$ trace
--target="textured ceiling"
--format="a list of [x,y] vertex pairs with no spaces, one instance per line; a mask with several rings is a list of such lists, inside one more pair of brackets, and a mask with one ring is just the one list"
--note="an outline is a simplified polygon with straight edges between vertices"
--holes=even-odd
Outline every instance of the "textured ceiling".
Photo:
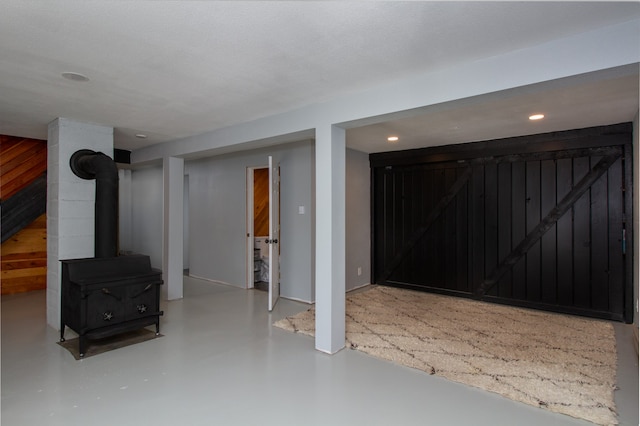
[[[58,116],[115,127],[116,148],[134,149],[150,144],[182,138],[290,110],[407,77],[543,43],[547,41],[640,17],[640,3],[576,2],[398,2],[88,1],[41,1],[3,0],[0,9],[0,133],[46,139],[47,124]],[[499,112],[512,111],[544,98],[559,107],[552,95],[565,99],[565,121],[577,124],[587,120],[569,120],[566,110],[612,89],[619,95],[608,103],[626,105],[625,113],[637,106],[637,76],[599,83],[566,84],[562,89],[541,87],[534,93],[509,93],[500,97],[420,111],[428,115],[348,131],[348,145],[368,152],[387,149],[368,145],[364,142],[390,130],[403,133],[405,143],[430,138],[432,144],[469,141],[471,136],[496,137],[495,131],[489,130],[505,123]],[[61,72],[75,71],[89,76],[89,82],[76,82],[62,79]],[[505,127],[513,134],[530,129]],[[148,135],[146,140],[134,138],[136,132]],[[634,89],[635,104],[625,93]],[[425,135],[425,122],[433,132]]]

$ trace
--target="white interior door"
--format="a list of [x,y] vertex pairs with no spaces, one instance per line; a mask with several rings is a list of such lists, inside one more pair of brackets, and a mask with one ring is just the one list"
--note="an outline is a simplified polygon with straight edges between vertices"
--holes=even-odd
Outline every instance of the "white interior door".
[[280,216],[279,212],[280,198],[280,174],[279,163],[274,161],[272,156],[269,156],[269,286],[268,309],[272,311],[280,295],[280,273],[279,269],[280,239]]

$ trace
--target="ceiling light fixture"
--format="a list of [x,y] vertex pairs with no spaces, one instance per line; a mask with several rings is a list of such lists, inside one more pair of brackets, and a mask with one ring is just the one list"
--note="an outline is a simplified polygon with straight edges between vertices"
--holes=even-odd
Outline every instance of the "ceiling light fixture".
[[544,114],[536,114],[529,116],[529,120],[533,121],[537,120],[540,120],[544,118]]
[[63,78],[73,81],[80,82],[85,82],[90,81],[88,77],[82,74],[74,72],[64,72],[61,74]]
[[134,137],[141,139],[146,139],[148,135],[139,133],[134,135],[136,136]]
[[387,139],[387,141],[392,143],[395,142],[399,141],[399,137],[395,136],[389,136]]

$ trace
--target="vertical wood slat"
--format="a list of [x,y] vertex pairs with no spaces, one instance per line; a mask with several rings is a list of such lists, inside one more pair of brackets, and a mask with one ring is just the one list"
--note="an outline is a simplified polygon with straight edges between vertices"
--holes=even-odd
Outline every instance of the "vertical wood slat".
[[[457,242],[456,238],[457,218],[456,212],[457,210],[456,202],[457,196],[452,201],[446,208],[444,212],[445,223],[443,227],[443,236],[445,241],[443,253],[445,258],[444,265],[444,287],[456,291],[457,283],[456,275],[457,267],[456,246]],[[445,187],[449,188],[453,186],[456,180],[456,170],[448,167],[445,172]]]
[[[530,233],[539,224],[541,219],[540,212],[540,161],[528,161],[526,164],[526,191],[525,200],[526,234]],[[540,241],[538,241],[526,252],[526,299],[530,301],[540,301]]]
[[[511,250],[515,248],[519,241],[523,240],[526,235],[526,195],[526,166],[524,162],[517,162],[512,164],[512,231]],[[526,258],[522,257],[512,268],[512,297],[516,299],[526,300]]]
[[[557,254],[556,250],[557,236],[557,224],[554,224],[549,231],[541,237],[540,246],[541,251],[540,268],[540,300],[545,303],[555,304],[557,299]],[[553,160],[546,160],[541,162],[540,167],[540,196],[541,202],[540,206],[541,216],[544,217],[554,208],[559,200],[556,197],[556,162]]]
[[[569,306],[573,305],[574,297],[573,287],[574,283],[573,273],[574,269],[573,256],[573,207],[559,219],[556,225],[557,237],[557,300],[557,304]],[[562,199],[570,192],[573,182],[573,163],[572,159],[557,159],[556,191],[558,199]]]
[[[470,275],[469,236],[470,234],[468,230],[469,224],[468,204],[469,194],[469,182],[467,181],[459,193],[456,198],[456,222],[457,226],[456,241],[456,250],[457,268],[456,283],[455,290],[463,292],[470,292],[471,286]],[[463,172],[459,167],[456,171],[456,180],[460,179]]]
[[[573,251],[574,279],[573,283],[574,303],[577,307],[588,308],[591,301],[590,258],[590,246],[591,242],[589,221],[590,211],[590,192],[586,191],[575,203],[573,209],[574,218],[573,223]],[[590,162],[588,157],[574,158],[573,171],[573,178],[574,184],[584,177],[589,172],[590,166]]]
[[[512,191],[511,187],[512,181],[511,173],[512,163],[502,163],[498,165],[498,215],[497,219],[498,227],[498,259],[504,259],[512,250],[512,211],[511,207],[512,203]],[[508,298],[512,297],[512,291],[513,271],[511,270],[505,274],[499,281],[496,287],[498,296]]]
[[[498,207],[497,190],[498,183],[497,176],[497,169],[498,165],[495,163],[487,163],[484,168],[485,173],[484,178],[484,238],[484,270],[487,271],[493,270],[498,264],[498,214],[497,205]],[[493,288],[489,294],[492,295],[497,295],[497,288]]]
[[[623,254],[622,242],[623,222],[614,218],[624,217],[625,205],[625,196],[631,197],[632,192],[625,188],[624,173],[623,167],[626,163],[622,159],[618,159],[608,171],[607,188],[607,204],[609,216],[608,225],[608,241],[606,244],[608,248],[608,296],[609,305],[607,310],[614,312],[626,312],[631,317],[631,313],[627,310],[633,311],[633,302],[630,303],[630,307],[625,310],[625,262],[631,262],[633,258],[629,253]],[[628,240],[625,247],[632,247]]]
[[[611,284],[609,281],[609,248],[608,239],[609,229],[608,225],[609,221],[608,214],[608,175],[611,169],[606,173],[591,186],[590,197],[590,247],[591,251],[590,274],[590,287],[591,292],[590,297],[591,302],[590,305],[593,309],[605,311],[609,308],[609,296],[608,291]],[[600,157],[591,157],[591,168],[599,161]]]

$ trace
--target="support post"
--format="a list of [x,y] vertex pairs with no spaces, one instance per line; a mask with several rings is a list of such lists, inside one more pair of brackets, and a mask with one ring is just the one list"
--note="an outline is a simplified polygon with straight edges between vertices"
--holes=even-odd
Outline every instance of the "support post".
[[184,159],[173,157],[165,157],[163,161],[163,259],[162,267],[164,283],[163,290],[163,297],[167,300],[181,299],[183,295],[183,229],[184,165]]
[[345,347],[345,250],[346,240],[345,233],[346,159],[345,129],[330,125],[324,125],[316,128],[316,281],[316,325],[315,346],[317,350],[331,354],[335,353]]

